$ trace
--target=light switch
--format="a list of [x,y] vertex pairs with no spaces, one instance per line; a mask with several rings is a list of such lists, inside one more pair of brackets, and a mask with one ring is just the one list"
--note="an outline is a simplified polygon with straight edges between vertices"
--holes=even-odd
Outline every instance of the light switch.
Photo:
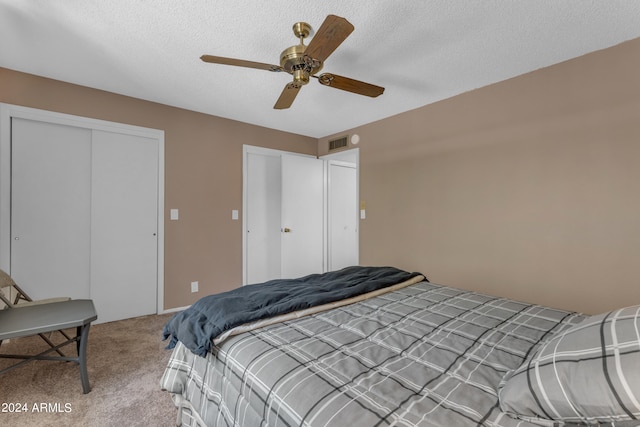
[[232,220],[238,220],[239,218],[239,211],[237,210],[232,210]]
[[178,220],[179,216],[179,212],[178,209],[171,209],[170,212],[170,220]]
[[361,209],[360,212],[360,219],[366,219],[366,213],[365,209]]

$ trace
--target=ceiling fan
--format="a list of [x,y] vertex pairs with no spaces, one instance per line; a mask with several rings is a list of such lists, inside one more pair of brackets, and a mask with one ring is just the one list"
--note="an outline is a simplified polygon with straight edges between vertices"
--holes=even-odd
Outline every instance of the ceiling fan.
[[384,92],[384,88],[357,80],[329,73],[317,74],[322,68],[325,61],[346,38],[353,32],[354,28],[352,24],[344,18],[329,14],[308,45],[304,45],[304,39],[311,33],[311,27],[308,23],[300,22],[293,25],[293,32],[300,40],[300,44],[292,46],[284,50],[280,56],[280,65],[275,65],[251,61],[208,55],[202,55],[201,60],[205,62],[245,67],[277,72],[285,71],[293,76],[293,81],[287,84],[275,104],[273,109],[286,109],[291,106],[302,86],[306,85],[312,77],[318,79],[320,84],[350,92],[375,98]]

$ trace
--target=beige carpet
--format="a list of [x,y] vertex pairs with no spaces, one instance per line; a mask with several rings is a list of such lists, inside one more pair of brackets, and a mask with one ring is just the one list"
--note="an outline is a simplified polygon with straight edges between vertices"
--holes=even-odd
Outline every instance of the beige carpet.
[[[72,362],[33,361],[0,376],[0,426],[98,426],[174,426],[177,412],[168,393],[160,389],[159,382],[170,354],[170,350],[165,350],[166,342],[161,341],[161,330],[172,315],[152,315],[91,326],[87,357],[89,378],[92,390],[87,394],[82,394],[78,365]],[[0,346],[0,353],[34,354],[49,347],[38,337],[14,339]],[[0,359],[0,369],[17,362],[9,359]],[[74,356],[75,344],[63,348],[64,352]],[[59,333],[55,333],[51,339],[57,343],[61,342]],[[27,412],[14,413],[18,408]]]

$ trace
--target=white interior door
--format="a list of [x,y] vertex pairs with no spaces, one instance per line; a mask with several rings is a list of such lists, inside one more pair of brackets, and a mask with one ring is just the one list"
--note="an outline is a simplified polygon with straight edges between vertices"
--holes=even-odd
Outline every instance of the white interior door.
[[349,266],[357,265],[359,261],[358,230],[357,172],[356,164],[329,160],[328,167],[328,271],[337,270]]
[[324,247],[323,243],[324,231],[324,162],[318,158],[283,154],[282,159],[282,198],[281,245],[282,263],[281,278],[292,278],[314,273],[320,273],[324,271]]
[[94,130],[92,143],[91,182],[92,187],[91,206],[91,295],[101,322],[109,321],[156,313],[157,272],[158,196],[158,140],[146,137]]
[[254,284],[281,277],[281,197],[282,193],[281,162],[280,155],[252,153],[246,153],[245,174],[247,195],[245,205],[246,216],[245,223],[245,244],[246,248],[245,265],[245,284]]
[[13,118],[11,124],[11,241],[10,272],[16,281],[35,299],[63,296],[75,298],[88,298],[90,274],[90,212],[91,176],[90,166],[91,146],[91,131],[87,129],[44,122]]

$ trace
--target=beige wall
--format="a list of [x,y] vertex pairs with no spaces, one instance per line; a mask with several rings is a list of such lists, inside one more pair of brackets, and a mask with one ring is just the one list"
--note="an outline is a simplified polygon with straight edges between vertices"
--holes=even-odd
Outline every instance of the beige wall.
[[[361,264],[389,264],[426,273],[431,281],[592,314],[624,305],[640,304],[640,127],[640,39],[610,48],[348,131],[360,135],[360,194],[367,207],[367,219],[360,222]],[[328,137],[319,141],[320,154],[326,153]]]
[[[0,68],[0,102],[165,130],[165,308],[181,307],[190,304],[201,296],[237,287],[241,284],[242,228],[241,221],[231,221],[231,209],[242,210],[242,144],[249,144],[316,155],[318,140],[293,134],[273,130],[101,91]],[[179,208],[180,221],[169,221],[168,213],[170,208]],[[190,293],[190,282],[199,280],[200,292],[195,294]]]
[[[384,264],[425,272],[432,281],[590,313],[640,302],[636,265],[640,255],[640,79],[640,39],[636,40],[348,131],[360,134],[360,192],[367,209],[367,219],[361,222],[361,263]],[[316,140],[7,70],[0,68],[0,102],[15,104],[165,130],[166,157],[165,232],[165,308],[181,307],[206,294],[226,290],[241,284],[241,222],[231,220],[231,209],[242,209],[242,143],[315,154]],[[168,221],[168,209],[180,208],[180,222]],[[190,294],[190,281],[199,280],[201,293]],[[325,154],[328,137],[319,140],[319,154]]]

